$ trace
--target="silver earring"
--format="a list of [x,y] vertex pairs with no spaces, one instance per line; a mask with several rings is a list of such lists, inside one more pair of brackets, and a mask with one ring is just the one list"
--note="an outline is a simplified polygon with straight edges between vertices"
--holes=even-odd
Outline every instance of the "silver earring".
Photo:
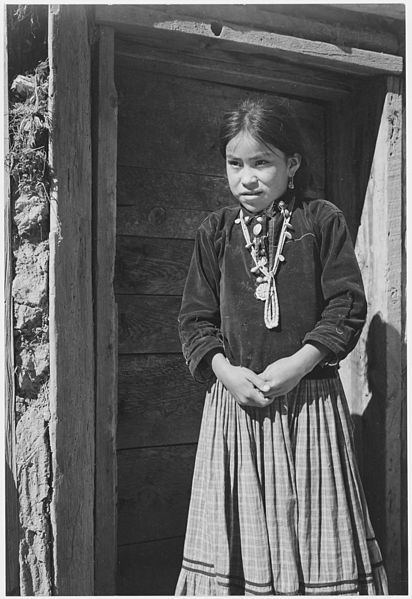
[[292,175],[289,177],[288,188],[293,190],[295,188],[294,183],[294,175]]

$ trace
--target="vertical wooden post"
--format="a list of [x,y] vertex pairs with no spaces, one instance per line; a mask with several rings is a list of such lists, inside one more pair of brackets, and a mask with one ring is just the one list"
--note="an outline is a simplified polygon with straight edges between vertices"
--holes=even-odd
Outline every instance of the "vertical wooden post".
[[[19,529],[16,466],[15,384],[14,375],[13,308],[13,298],[12,293],[13,271],[12,262],[13,258],[12,247],[12,202],[9,177],[6,172],[4,179],[4,270],[5,275],[4,284],[4,292],[5,370],[6,374],[5,383],[5,492],[6,510],[6,594],[11,595],[19,595]],[[4,95],[6,109],[4,115],[4,144],[5,156],[9,151],[8,128],[8,72],[7,49],[7,32],[3,44],[4,60]],[[3,9],[4,25],[7,21],[6,5]]]
[[114,81],[114,31],[108,27],[100,27],[99,34],[97,64],[97,90],[95,122],[97,126],[97,137],[94,141],[94,190],[93,197],[94,247],[94,303],[96,363],[96,463],[95,538],[95,590],[98,595],[115,594],[115,575],[117,558],[116,462],[117,388],[117,317],[113,283],[114,279],[116,241],[116,191],[117,169],[117,97]]
[[342,366],[344,384],[349,396],[352,410],[362,417],[363,457],[363,479],[375,531],[381,544],[390,585],[391,594],[407,593],[406,581],[404,532],[406,517],[404,498],[406,490],[405,469],[404,424],[402,420],[406,398],[403,367],[405,358],[404,327],[405,316],[401,293],[404,288],[403,221],[404,217],[402,143],[402,83],[399,78],[389,77],[386,81],[384,100],[368,183],[356,241],[356,250],[363,276],[368,302],[368,319],[359,344]]
[[90,86],[91,62],[87,8],[83,6],[51,5],[49,11],[50,108],[51,124],[49,155],[53,176],[50,201],[50,410],[50,441],[53,467],[52,476],[51,520],[52,524],[55,590],[56,595],[94,595],[94,435],[95,421],[92,265],[91,110]]

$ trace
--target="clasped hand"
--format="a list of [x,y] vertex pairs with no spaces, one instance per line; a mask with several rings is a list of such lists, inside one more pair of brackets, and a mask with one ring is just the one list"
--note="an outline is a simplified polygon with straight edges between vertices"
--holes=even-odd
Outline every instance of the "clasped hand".
[[304,374],[299,367],[298,361],[291,357],[283,358],[269,365],[262,373],[258,374],[247,368],[238,366],[233,366],[226,360],[214,365],[214,369],[217,376],[234,397],[239,404],[243,406],[260,407],[266,407],[274,401],[275,397],[286,394],[297,385]]
[[280,359],[268,365],[264,371],[259,375],[265,382],[269,386],[269,390],[265,394],[265,395],[272,398],[286,394],[294,388],[305,374],[298,360],[292,354],[292,356]]

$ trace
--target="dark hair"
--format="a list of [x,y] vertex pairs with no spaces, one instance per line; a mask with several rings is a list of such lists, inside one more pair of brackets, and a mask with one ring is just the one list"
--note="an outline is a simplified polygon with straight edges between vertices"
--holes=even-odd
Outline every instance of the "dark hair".
[[239,132],[246,131],[257,140],[265,144],[275,147],[283,152],[288,158],[297,152],[302,158],[301,165],[295,175],[294,181],[296,189],[305,190],[310,177],[306,160],[304,145],[298,127],[296,118],[293,114],[287,100],[278,100],[259,97],[246,99],[234,110],[224,114],[220,130],[220,150],[224,159],[226,155],[226,146]]

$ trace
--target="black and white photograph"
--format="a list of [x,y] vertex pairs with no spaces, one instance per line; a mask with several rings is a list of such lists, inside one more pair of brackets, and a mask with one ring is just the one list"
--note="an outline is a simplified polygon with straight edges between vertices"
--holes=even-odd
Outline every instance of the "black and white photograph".
[[408,596],[407,314],[406,103],[406,4],[383,2],[110,3],[3,4],[4,206],[3,210],[4,338],[4,596],[348,596]]

